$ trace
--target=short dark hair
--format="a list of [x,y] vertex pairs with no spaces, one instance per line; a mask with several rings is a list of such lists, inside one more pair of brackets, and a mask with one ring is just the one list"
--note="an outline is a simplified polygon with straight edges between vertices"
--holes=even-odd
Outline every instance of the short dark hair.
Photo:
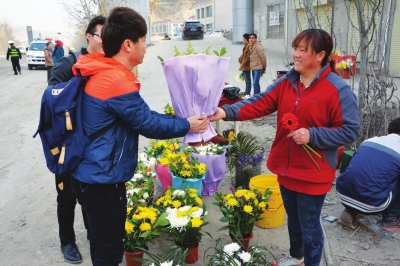
[[397,133],[395,134],[400,134],[400,117],[398,118],[396,118],[392,120],[389,124],[388,129],[388,134]]
[[127,39],[131,40],[132,42],[137,43],[139,39],[143,37],[147,34],[147,26],[145,20],[139,13],[132,9],[128,7],[114,7],[111,11],[107,21],[105,25],[102,30],[102,39],[103,49],[106,57],[111,57],[115,55],[120,51],[122,43]]
[[53,43],[49,41],[49,42],[46,43],[46,47],[47,46],[50,44],[51,44]]
[[85,33],[85,36],[88,33],[93,35],[94,32],[97,25],[104,25],[106,22],[106,17],[105,17],[101,15],[93,17],[89,23]]
[[250,32],[249,37],[252,36],[256,37],[254,38],[257,39],[257,35],[255,33],[251,33]]
[[245,38],[248,42],[249,40],[250,34],[246,33],[244,35],[243,33],[243,38]]

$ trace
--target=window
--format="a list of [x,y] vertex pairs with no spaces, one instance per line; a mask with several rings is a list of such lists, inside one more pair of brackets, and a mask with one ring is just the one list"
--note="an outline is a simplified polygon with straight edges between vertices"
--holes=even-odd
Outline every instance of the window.
[[204,8],[202,8],[201,11],[201,18],[204,18]]
[[208,6],[207,8],[206,6],[206,16],[208,17],[212,17],[212,6]]
[[200,9],[197,9],[197,19],[200,19]]
[[163,25],[163,32],[166,32],[167,30],[167,29],[166,25]]
[[210,24],[206,24],[206,30],[212,30],[213,29],[213,25],[211,22]]
[[283,38],[284,36],[284,22],[285,6],[284,2],[279,4],[267,6],[267,38]]

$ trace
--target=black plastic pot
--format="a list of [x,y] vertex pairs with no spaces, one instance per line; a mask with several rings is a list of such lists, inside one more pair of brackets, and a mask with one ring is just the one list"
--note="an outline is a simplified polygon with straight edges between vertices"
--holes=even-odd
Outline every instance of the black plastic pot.
[[249,183],[251,178],[253,177],[261,174],[261,162],[256,165],[249,168],[245,168],[237,166],[236,165],[236,170],[234,184],[233,184],[235,188],[241,187],[245,189],[249,189]]

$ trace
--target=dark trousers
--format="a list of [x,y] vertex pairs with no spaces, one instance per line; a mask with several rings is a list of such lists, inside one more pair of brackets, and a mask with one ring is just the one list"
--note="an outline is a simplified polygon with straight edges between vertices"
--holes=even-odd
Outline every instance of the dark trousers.
[[245,80],[246,86],[245,94],[250,95],[251,91],[251,71],[241,71],[243,72],[243,76]]
[[[71,181],[73,177],[69,174],[64,175],[56,175],[55,180],[57,192],[57,212],[59,228],[59,235],[61,244],[64,245],[75,243],[74,221],[75,209],[77,202],[75,195],[72,190],[71,185]],[[86,214],[82,207],[82,214],[85,227],[89,233],[90,231],[89,224],[87,220]],[[61,183],[63,189],[60,189]]]
[[389,205],[384,211],[380,212],[369,213],[365,213],[359,210],[353,208],[343,203],[342,203],[344,206],[346,211],[350,213],[354,216],[358,213],[366,215],[369,215],[382,214],[382,220],[385,221],[395,221],[399,218],[400,214],[400,183],[399,181],[394,189],[393,188],[392,195],[392,199]]
[[17,74],[19,73],[17,72],[21,73],[21,69],[19,61],[19,57],[15,56],[16,57],[11,57],[11,61],[14,73]]
[[47,81],[51,78],[52,72],[52,70],[53,66],[47,66]]
[[127,200],[125,184],[123,183],[109,185],[93,184],[89,184],[81,182],[73,178],[72,181],[72,188],[79,202],[86,211],[91,230],[90,245],[90,250],[92,262],[94,266],[118,266],[122,261],[124,250],[123,240],[125,231],[126,209]]
[[292,257],[299,258],[304,257],[304,262],[306,266],[315,266],[320,264],[322,254],[324,237],[322,228],[320,222],[320,217],[323,204],[326,195],[317,195],[319,196],[310,195],[293,191],[280,186],[283,201],[286,211],[288,219],[287,223],[290,241],[290,254]]

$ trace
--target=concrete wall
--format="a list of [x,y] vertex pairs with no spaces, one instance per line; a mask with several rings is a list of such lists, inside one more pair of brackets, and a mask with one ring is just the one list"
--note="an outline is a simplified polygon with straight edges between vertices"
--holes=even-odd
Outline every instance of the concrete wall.
[[216,19],[214,23],[214,29],[232,30],[233,28],[233,21],[232,4],[232,0],[231,1],[223,0],[224,1],[218,0],[214,0],[214,13],[217,19]]
[[143,16],[146,22],[148,29],[146,40],[147,45],[150,45],[151,43],[151,33],[150,20],[149,1],[147,0],[126,0],[126,6],[132,8]]

